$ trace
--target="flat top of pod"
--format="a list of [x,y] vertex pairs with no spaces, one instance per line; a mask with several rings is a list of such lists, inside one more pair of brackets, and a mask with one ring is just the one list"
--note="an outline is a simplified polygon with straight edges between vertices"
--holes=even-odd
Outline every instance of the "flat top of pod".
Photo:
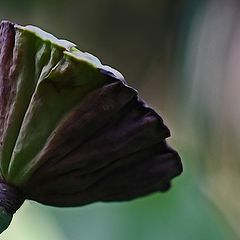
[[38,27],[31,25],[22,26],[17,24],[14,25],[15,28],[23,31],[27,31],[34,34],[40,38],[44,41],[49,41],[53,44],[61,48],[65,49],[64,54],[75,58],[78,60],[85,61],[91,64],[95,67],[101,70],[102,73],[118,79],[124,82],[125,82],[124,77],[120,72],[113,68],[109,66],[102,64],[100,60],[95,56],[87,52],[83,52],[78,49],[76,44],[64,39],[59,39],[53,35],[47,32],[46,32]]

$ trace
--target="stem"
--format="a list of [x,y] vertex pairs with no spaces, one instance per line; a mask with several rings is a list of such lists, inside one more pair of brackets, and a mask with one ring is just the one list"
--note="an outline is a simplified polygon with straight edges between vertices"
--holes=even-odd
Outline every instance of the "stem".
[[18,209],[22,204],[24,200],[21,195],[18,189],[4,182],[0,182],[0,234],[5,230],[6,230],[10,223],[13,217],[13,215]]
[[12,219],[13,215],[14,214],[9,213],[2,207],[0,207],[0,234],[5,230],[7,229]]

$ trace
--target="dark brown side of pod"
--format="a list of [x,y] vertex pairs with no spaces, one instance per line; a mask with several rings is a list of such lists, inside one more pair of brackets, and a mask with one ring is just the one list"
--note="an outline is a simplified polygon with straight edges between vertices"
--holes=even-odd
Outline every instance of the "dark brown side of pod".
[[182,172],[182,165],[179,155],[167,145],[165,138],[170,136],[169,130],[165,125],[161,117],[151,108],[146,105],[138,96],[136,91],[119,81],[109,81],[107,84],[91,93],[81,102],[77,108],[64,119],[56,130],[53,137],[48,143],[44,153],[39,161],[43,163],[23,188],[27,198],[49,205],[60,206],[78,206],[98,201],[121,201],[128,200],[149,194],[158,191],[166,191],[170,186],[170,181]]

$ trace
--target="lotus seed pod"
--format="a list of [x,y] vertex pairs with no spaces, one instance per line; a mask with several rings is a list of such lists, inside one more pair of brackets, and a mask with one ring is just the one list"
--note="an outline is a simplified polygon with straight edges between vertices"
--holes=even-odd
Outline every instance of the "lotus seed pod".
[[75,44],[55,37],[34,26],[21,26],[4,20],[0,26],[0,181],[0,232],[4,231],[10,223],[12,216],[27,198],[43,204],[61,207],[68,207],[79,206],[99,201],[122,201],[129,200],[159,191],[166,191],[170,186],[171,179],[183,172],[180,158],[176,151],[169,147],[165,139],[170,136],[169,130],[164,124],[162,118],[139,97],[136,90],[128,86],[123,76],[116,70],[103,64],[93,55],[78,50]]

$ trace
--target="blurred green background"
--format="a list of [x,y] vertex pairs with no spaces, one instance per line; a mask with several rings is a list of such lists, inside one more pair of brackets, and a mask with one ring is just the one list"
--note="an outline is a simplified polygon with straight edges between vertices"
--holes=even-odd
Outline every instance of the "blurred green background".
[[103,62],[121,71],[130,85],[138,89],[141,96],[160,113],[171,130],[172,136],[169,140],[179,152],[184,162],[184,174],[173,181],[173,188],[165,194],[156,194],[126,203],[98,203],[83,207],[62,209],[43,206],[34,202],[25,202],[23,207],[17,212],[9,229],[1,235],[1,239],[8,240],[48,239],[57,240],[171,240],[235,240],[240,239],[240,202],[240,166],[239,161],[240,151],[238,146],[240,135],[239,121],[240,117],[240,43],[240,3],[236,0],[122,0],[92,0],[86,1],[78,0],[5,0],[0,0],[0,19],[6,19],[24,25],[29,24],[36,25],[57,36],[75,42],[81,50],[89,52],[99,57]]

